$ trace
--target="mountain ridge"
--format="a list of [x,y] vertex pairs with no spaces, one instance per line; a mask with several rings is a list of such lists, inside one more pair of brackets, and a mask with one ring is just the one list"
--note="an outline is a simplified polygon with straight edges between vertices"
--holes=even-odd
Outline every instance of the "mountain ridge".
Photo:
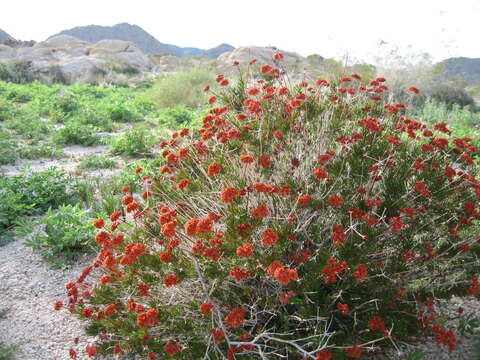
[[91,25],[75,27],[70,29],[64,30],[52,36],[63,35],[69,35],[91,43],[95,43],[101,40],[122,40],[134,42],[144,53],[149,54],[165,55],[169,54],[181,57],[186,56],[198,56],[210,58],[215,58],[223,52],[231,51],[235,48],[228,44],[222,44],[211,49],[201,49],[193,47],[182,47],[170,44],[162,43],[138,25],[132,25],[128,23],[120,23],[113,26],[109,26]]
[[0,43],[4,42],[2,41],[11,40],[16,40],[13,37],[6,32],[4,30],[0,29]]

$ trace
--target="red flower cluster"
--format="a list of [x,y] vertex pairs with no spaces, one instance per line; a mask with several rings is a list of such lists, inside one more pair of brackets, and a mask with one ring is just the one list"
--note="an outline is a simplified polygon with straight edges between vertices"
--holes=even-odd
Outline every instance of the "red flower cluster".
[[244,321],[244,317],[246,312],[243,308],[236,307],[231,310],[231,311],[225,318],[224,320],[228,327],[233,328],[237,328],[242,326]]

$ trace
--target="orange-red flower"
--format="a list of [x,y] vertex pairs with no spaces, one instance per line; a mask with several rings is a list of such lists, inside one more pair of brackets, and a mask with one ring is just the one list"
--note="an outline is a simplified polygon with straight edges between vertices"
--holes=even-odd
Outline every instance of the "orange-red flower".
[[365,265],[363,264],[359,264],[356,266],[356,270],[357,271],[353,272],[353,276],[358,280],[356,281],[361,281],[365,279],[368,275],[368,272]]
[[221,169],[221,166],[216,162],[214,162],[209,165],[207,170],[208,176],[213,176],[220,173]]
[[109,316],[113,315],[116,309],[116,305],[114,304],[110,304],[104,308],[103,313],[106,315],[104,316]]
[[271,164],[270,157],[266,155],[262,155],[258,157],[258,163],[261,167],[266,168],[270,166]]
[[318,179],[324,179],[328,178],[328,173],[322,168],[314,168],[313,171],[313,176]]
[[278,282],[285,286],[289,284],[291,280],[297,280],[298,278],[296,269],[289,269],[282,266],[278,266],[280,267],[277,267],[274,273],[274,276]]
[[254,160],[252,156],[247,154],[243,155],[241,155],[240,158],[240,162],[247,164],[253,163]]
[[275,231],[270,228],[266,229],[262,236],[261,241],[264,246],[271,246],[277,242],[279,238]]
[[174,274],[169,274],[165,276],[164,282],[165,286],[169,287],[172,286],[176,285],[178,282],[177,276]]
[[350,358],[360,358],[360,357],[362,353],[362,349],[356,345],[352,345],[352,346],[348,348],[345,352],[347,357]]
[[348,315],[349,311],[349,307],[348,304],[340,303],[342,302],[337,302],[336,307],[339,312],[343,315]]
[[210,332],[213,336],[214,341],[217,342],[217,343],[222,341],[225,335],[223,331],[217,328],[213,329]]
[[167,354],[171,356],[181,351],[181,347],[177,344],[175,342],[171,341],[164,345],[164,350]]
[[343,204],[343,200],[341,196],[339,195],[333,195],[328,198],[327,202],[330,206],[335,207],[341,206]]
[[268,207],[265,205],[260,205],[256,207],[257,208],[251,210],[250,213],[254,218],[262,219],[263,218],[267,217],[269,214]]
[[229,328],[237,328],[242,326],[244,321],[244,316],[246,312],[243,308],[236,307],[232,309],[232,310],[225,318],[225,322]]
[[194,218],[192,218],[185,223],[184,226],[185,233],[189,236],[195,236],[197,233],[197,225],[199,221],[198,219]]
[[304,194],[296,198],[296,202],[297,202],[303,207],[307,206],[310,201],[312,198],[312,196],[308,194]]
[[328,350],[325,349],[320,351],[315,354],[316,358],[316,360],[331,360],[332,358],[332,353]]
[[177,184],[179,189],[183,189],[189,185],[190,183],[188,179],[181,179]]
[[105,223],[103,218],[99,218],[93,221],[93,226],[98,229],[99,229],[103,228]]
[[161,231],[162,235],[166,237],[167,238],[171,238],[175,237],[176,233],[176,229],[175,229],[177,224],[176,221],[170,221],[163,225],[162,224]]
[[239,190],[235,188],[231,187],[226,187],[228,188],[223,189],[220,194],[220,198],[221,202],[225,203],[229,203],[233,201],[235,198],[240,196]]
[[89,357],[95,356],[97,354],[98,350],[98,345],[94,344],[88,344],[85,349],[85,350]]
[[249,243],[245,243],[237,248],[236,252],[237,256],[250,257],[253,255],[253,244]]
[[384,321],[379,317],[377,316],[373,316],[375,317],[372,317],[368,324],[368,327],[373,331],[378,331],[385,332],[386,330]]
[[64,304],[60,301],[55,301],[54,306],[54,310],[58,310],[57,311],[61,309],[63,305]]
[[233,278],[234,278],[236,282],[240,282],[243,279],[245,279],[249,277],[250,275],[251,274],[247,271],[237,267],[229,271],[229,275]]
[[214,306],[212,302],[205,302],[200,305],[200,310],[203,314],[207,315],[211,315],[212,314],[212,310]]
[[213,221],[213,220],[207,217],[198,221],[196,227],[196,233],[199,234],[204,234],[208,233],[212,231]]

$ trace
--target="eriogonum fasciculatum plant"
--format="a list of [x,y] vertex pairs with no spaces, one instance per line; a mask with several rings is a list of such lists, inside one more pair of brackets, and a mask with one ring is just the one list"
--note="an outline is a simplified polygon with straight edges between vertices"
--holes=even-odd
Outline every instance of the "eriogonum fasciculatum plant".
[[[257,68],[253,60],[235,82],[218,75],[219,93],[209,94],[208,103],[213,106],[200,129],[186,129],[172,134],[170,140],[161,142],[163,165],[153,170],[136,169],[145,192],[135,195],[125,188],[117,210],[107,219],[97,219],[93,225],[99,229],[95,239],[102,248],[93,264],[85,269],[78,279],[67,284],[69,310],[88,322],[87,334],[98,335],[98,343],[89,345],[86,353],[136,353],[150,359],[332,359],[368,357],[397,342],[409,342],[415,334],[430,336],[452,351],[457,346],[457,335],[437,320],[436,302],[451,295],[480,296],[478,229],[480,185],[471,155],[476,151],[468,138],[451,138],[446,123],[428,125],[406,117],[405,104],[391,103],[385,79],[378,78],[366,84],[356,74],[333,81],[306,79],[293,85],[281,66],[282,54],[273,57],[278,68],[267,65]],[[413,97],[420,91],[412,86],[409,91]]]

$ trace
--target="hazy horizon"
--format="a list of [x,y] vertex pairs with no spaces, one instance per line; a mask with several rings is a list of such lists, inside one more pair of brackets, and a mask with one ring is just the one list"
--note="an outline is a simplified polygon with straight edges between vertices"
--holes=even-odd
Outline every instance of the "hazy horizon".
[[143,0],[136,1],[133,6],[131,2],[106,0],[102,1],[85,0],[74,5],[56,0],[35,1],[19,0],[15,2],[3,4],[0,16],[0,28],[17,39],[41,41],[61,31],[80,26],[94,25],[111,26],[123,22],[138,25],[161,42],[184,47],[211,48],[223,43],[228,43],[236,47],[245,46],[275,46],[283,50],[296,52],[305,57],[315,53],[325,57],[344,58],[347,54],[350,59],[376,63],[376,56],[387,60],[395,51],[408,58],[422,58],[424,53],[428,53],[433,62],[452,57],[480,57],[480,46],[477,38],[479,33],[476,22],[480,16],[480,0],[462,0],[454,3],[448,0],[404,1],[396,6],[391,2],[376,0],[353,1],[345,0],[339,5],[311,0],[302,0],[294,2],[266,0],[262,1],[244,0],[241,4],[219,0],[166,2],[153,4]]

